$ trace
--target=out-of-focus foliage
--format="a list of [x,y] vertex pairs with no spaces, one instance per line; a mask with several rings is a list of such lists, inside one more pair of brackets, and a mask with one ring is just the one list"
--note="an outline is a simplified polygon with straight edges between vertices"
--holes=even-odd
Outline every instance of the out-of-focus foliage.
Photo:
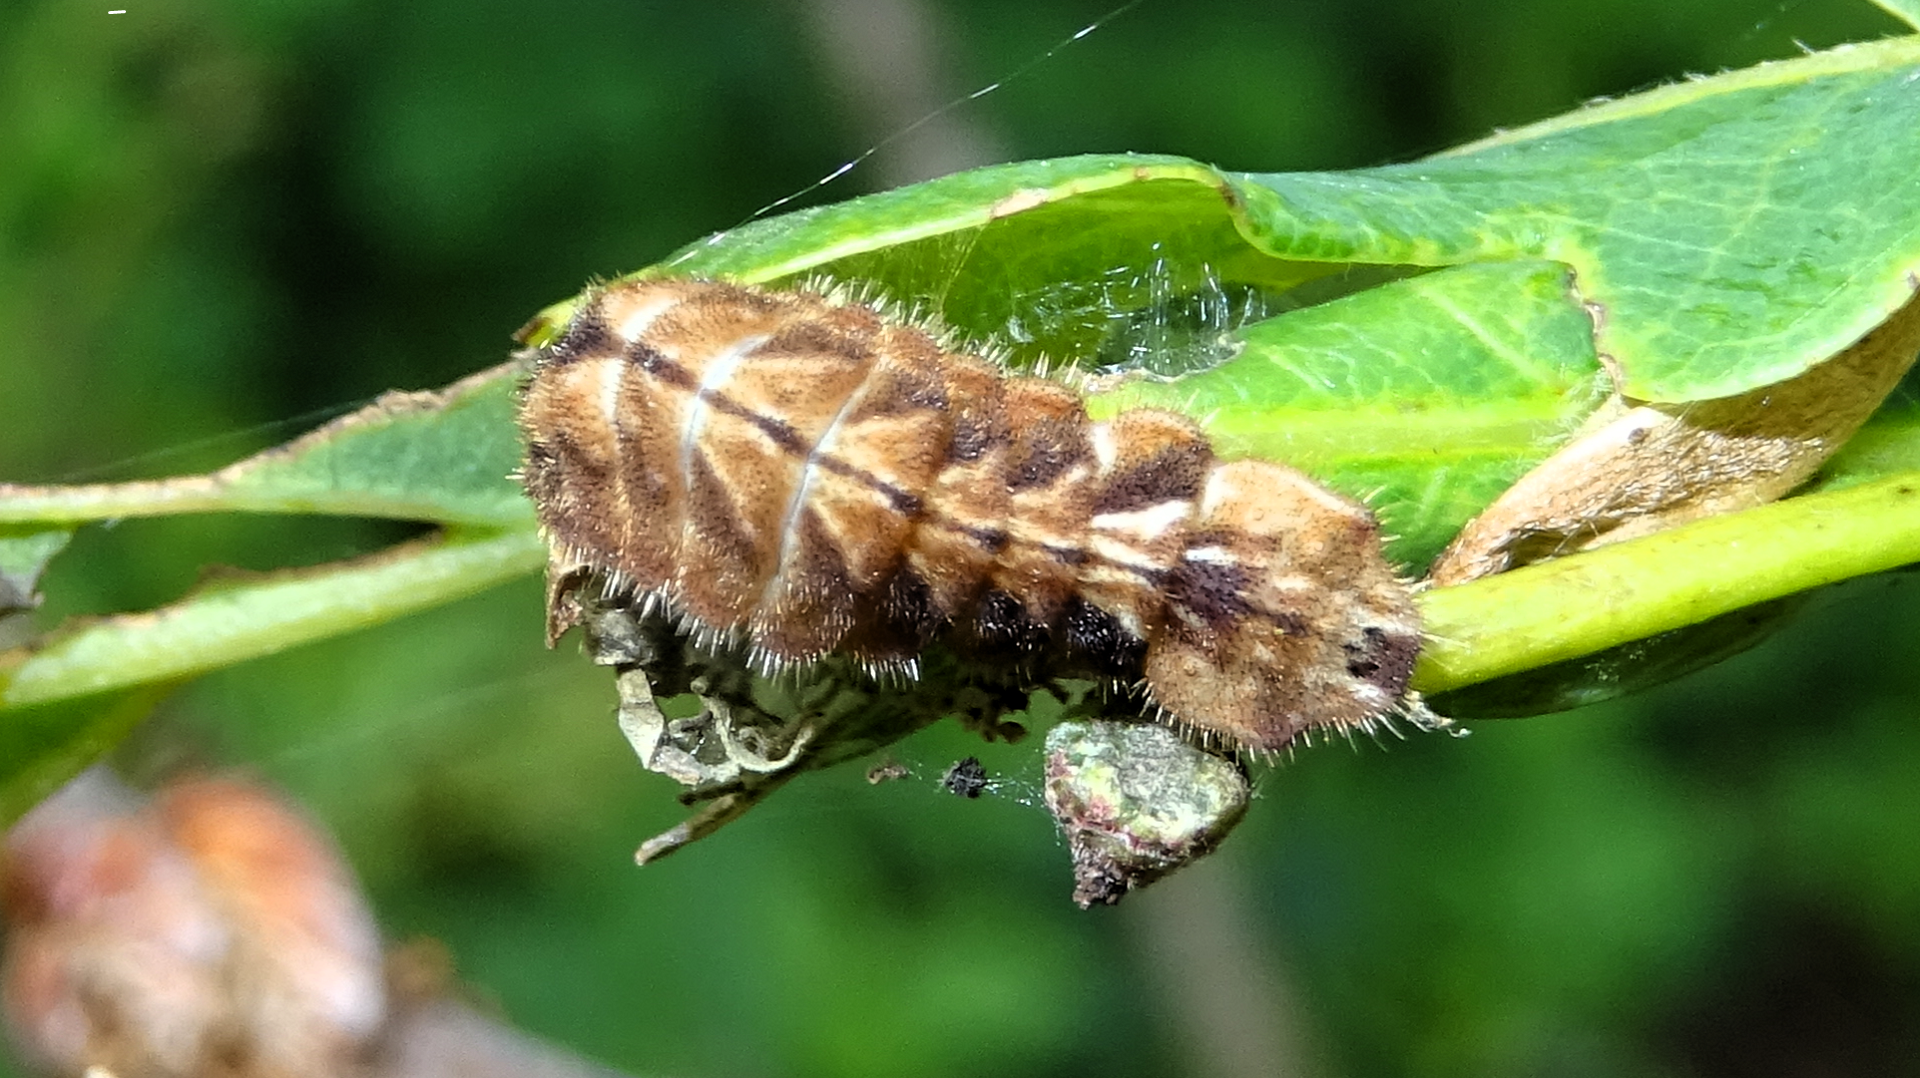
[[[517,1021],[633,1071],[668,1074],[1151,1074],[1256,1071],[1289,1046],[1262,1033],[1286,1025],[1325,1075],[1777,1074],[1802,1061],[1849,1074],[1920,1055],[1920,735],[1909,715],[1920,702],[1920,594],[1900,575],[1853,584],[1768,646],[1662,692],[1565,716],[1358,751],[1310,751],[1261,781],[1262,802],[1217,862],[1108,916],[1079,914],[1067,901],[1065,855],[1033,800],[1034,746],[986,747],[936,728],[902,750],[916,777],[871,789],[854,773],[822,776],[698,850],[642,871],[627,861],[633,842],[675,818],[667,784],[640,773],[613,725],[611,680],[572,651],[543,652],[534,582],[209,677],[174,697],[123,756],[135,772],[206,762],[247,764],[290,786],[338,829],[391,931],[445,938],[468,977]],[[890,132],[862,121],[873,105],[836,90],[809,4],[595,2],[513,8],[457,3],[128,4],[126,16],[38,0],[0,9],[0,408],[0,467],[12,479],[132,478],[222,464],[386,389],[436,386],[499,359],[521,318],[589,277],[632,269],[795,190]],[[1151,0],[958,114],[1013,159],[1121,149],[1179,153],[1247,170],[1342,168],[1408,158],[1607,93],[1896,30],[1866,3],[1625,0],[1234,4]],[[50,573],[42,617],[147,606],[179,594],[206,563],[266,567],[342,558],[399,537],[397,526],[347,520],[199,517],[83,529]],[[953,95],[1000,77],[1106,10],[1103,6],[973,0],[930,7]],[[947,762],[977,752],[1006,783],[1001,796],[963,802],[934,788]],[[1175,957],[1209,941],[1242,958],[1196,976]],[[828,190],[839,198],[879,184],[885,155]]]

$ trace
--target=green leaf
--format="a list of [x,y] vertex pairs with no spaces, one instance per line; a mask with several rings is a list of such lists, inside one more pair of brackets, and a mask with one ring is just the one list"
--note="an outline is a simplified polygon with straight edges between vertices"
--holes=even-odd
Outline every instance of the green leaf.
[[[155,682],[172,681],[318,639],[374,625],[474,593],[534,571],[545,562],[545,546],[531,529],[445,536],[397,546],[360,560],[219,581],[172,605],[151,612],[110,617],[72,627],[32,647],[0,654],[0,715],[25,706]],[[529,613],[529,638],[538,638],[538,618]]]
[[1879,7],[1918,30],[1920,30],[1920,0],[1871,0]]
[[0,712],[0,828],[4,828],[44,798],[111,750],[172,689],[170,684],[158,683]]
[[1909,298],[1920,256],[1920,38],[1844,48],[1639,95],[1512,132],[1418,163],[1350,173],[1243,177],[1245,183],[1271,193],[1252,198],[1250,217],[1268,249],[1292,251],[1309,242],[1328,257],[1440,264],[1491,258],[1552,257],[1573,266],[1580,297],[1597,308],[1598,348],[1618,365],[1623,393],[1638,399],[1673,402],[1727,396],[1795,376],[1863,335]]
[[12,612],[30,609],[37,605],[37,583],[46,566],[70,541],[72,533],[68,528],[0,525],[0,621]]
[[[1920,254],[1920,38],[1903,38],[1836,50],[1661,89],[1584,110],[1416,163],[1339,173],[1230,174],[1175,157],[1099,156],[1001,166],[752,224],[693,245],[649,271],[764,281],[813,272],[869,281],[971,333],[1008,337],[1020,356],[1083,357],[1116,314],[1148,304],[1153,294],[1224,281],[1281,293],[1351,264],[1430,266],[1550,258],[1573,269],[1575,293],[1596,312],[1598,350],[1616,364],[1627,395],[1656,402],[1728,396],[1794,376],[1858,338],[1906,300]],[[570,308],[562,303],[542,315],[548,329]],[[1479,306],[1495,310],[1505,297],[1490,294]]]
[[1828,463],[1817,485],[1821,489],[1839,489],[1895,473],[1920,470],[1920,399],[1913,395],[1914,380],[1910,377]]
[[[1602,388],[1587,315],[1569,296],[1567,269],[1558,263],[1531,261],[1460,266],[1389,284],[1243,328],[1230,335],[1240,354],[1225,366],[1173,380],[1132,380],[1089,400],[1097,416],[1137,406],[1167,407],[1201,417],[1223,455],[1281,459],[1371,503],[1394,539],[1390,552],[1403,563],[1424,564],[1484,505],[1531,467],[1592,407]],[[1486,296],[1502,297],[1496,308],[1485,305]]]
[[519,466],[519,440],[511,417],[518,366],[510,363],[478,373],[439,392],[389,393],[368,407],[326,425],[294,441],[207,475],[117,484],[36,487],[0,484],[0,521],[77,522],[95,519],[216,511],[335,514],[395,518],[481,526],[532,526],[532,507],[510,475]]
[[[1229,191],[1223,174],[1191,160],[1168,156],[1097,155],[987,167],[846,202],[759,221],[690,246],[641,275],[714,276],[756,284],[817,275],[867,283],[906,306],[933,314],[965,336],[994,340],[1020,364],[1090,358],[1113,327],[1158,295],[1185,293],[1221,281],[1281,292],[1340,268],[1274,259],[1248,243],[1228,205]],[[531,327],[530,343],[539,343],[564,323],[578,299],[570,299],[542,311]]]

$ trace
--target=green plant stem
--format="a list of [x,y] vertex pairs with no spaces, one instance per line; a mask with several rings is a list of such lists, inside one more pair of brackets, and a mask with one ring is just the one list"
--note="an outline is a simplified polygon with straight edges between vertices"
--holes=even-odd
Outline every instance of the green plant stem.
[[[1573,658],[1809,588],[1920,561],[1920,472],[1910,472],[1837,492],[1810,494],[1419,596],[1428,638],[1413,680],[1418,691],[1438,693]],[[284,573],[206,590],[156,612],[108,618],[59,635],[0,674],[0,709],[70,698],[132,685],[175,680],[429,608],[538,570],[545,557],[544,545],[532,530],[458,534],[396,548],[359,562]]]
[[1920,472],[1909,472],[1841,491],[1808,495],[1688,524],[1659,534],[1531,566],[1419,596],[1427,637],[1412,684],[1421,692],[1438,693],[1547,665],[1702,621],[1733,610],[1833,582],[1920,562]]

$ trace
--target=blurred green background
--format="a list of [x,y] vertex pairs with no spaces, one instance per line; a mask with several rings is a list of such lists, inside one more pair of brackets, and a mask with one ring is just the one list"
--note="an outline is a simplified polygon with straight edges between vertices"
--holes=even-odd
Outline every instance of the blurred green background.
[[[612,680],[564,646],[541,649],[537,582],[207,678],[175,695],[120,756],[123,769],[148,781],[183,766],[240,765],[286,786],[338,832],[393,935],[444,939],[479,998],[524,1027],[635,1073],[670,1075],[1832,1075],[1920,1073],[1920,590],[1897,575],[1845,587],[1759,650],[1640,699],[1445,737],[1310,751],[1264,776],[1253,817],[1216,860],[1115,910],[1074,910],[1063,849],[1033,799],[1037,744],[987,748],[939,728],[901,748],[914,779],[869,789],[856,768],[803,780],[718,837],[645,871],[629,863],[634,844],[679,818],[670,782],[641,772],[611,721]],[[1062,0],[566,0],[540,5],[231,0],[223,4],[9,0],[0,24],[0,475],[38,481],[129,478],[204,468],[283,439],[388,388],[431,387],[499,360],[527,315],[596,276],[631,270],[805,186],[944,101],[1018,71],[1110,7]],[[1340,168],[1403,160],[1612,93],[1895,31],[1865,0],[1377,0],[1256,4],[1147,0],[993,92],[893,141],[810,202],[990,161],[1119,149],[1179,153],[1242,169]],[[392,523],[206,517],[89,529],[54,569],[46,618],[162,603],[215,563],[260,569],[340,558],[407,534]],[[975,751],[1006,781],[1002,795],[965,803],[934,785],[946,764]]]

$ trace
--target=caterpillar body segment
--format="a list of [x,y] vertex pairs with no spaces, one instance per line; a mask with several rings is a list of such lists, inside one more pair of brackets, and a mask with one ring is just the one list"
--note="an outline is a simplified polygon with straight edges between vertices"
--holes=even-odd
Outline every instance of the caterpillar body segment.
[[[855,301],[810,290],[774,291],[699,279],[622,282],[590,295],[563,333],[539,352],[519,412],[528,452],[523,477],[559,566],[584,567],[643,600],[666,602],[709,639],[744,636],[767,665],[802,663],[838,651],[881,669],[905,670],[935,642],[979,663],[1057,664],[1145,686],[1154,704],[1178,722],[1247,750],[1271,752],[1319,729],[1366,729],[1404,703],[1420,631],[1408,589],[1385,560],[1372,514],[1288,467],[1260,460],[1220,461],[1193,422],[1172,412],[1140,408],[1094,423],[1072,387],[1019,374]],[[557,597],[549,628],[557,635],[569,621]]]

